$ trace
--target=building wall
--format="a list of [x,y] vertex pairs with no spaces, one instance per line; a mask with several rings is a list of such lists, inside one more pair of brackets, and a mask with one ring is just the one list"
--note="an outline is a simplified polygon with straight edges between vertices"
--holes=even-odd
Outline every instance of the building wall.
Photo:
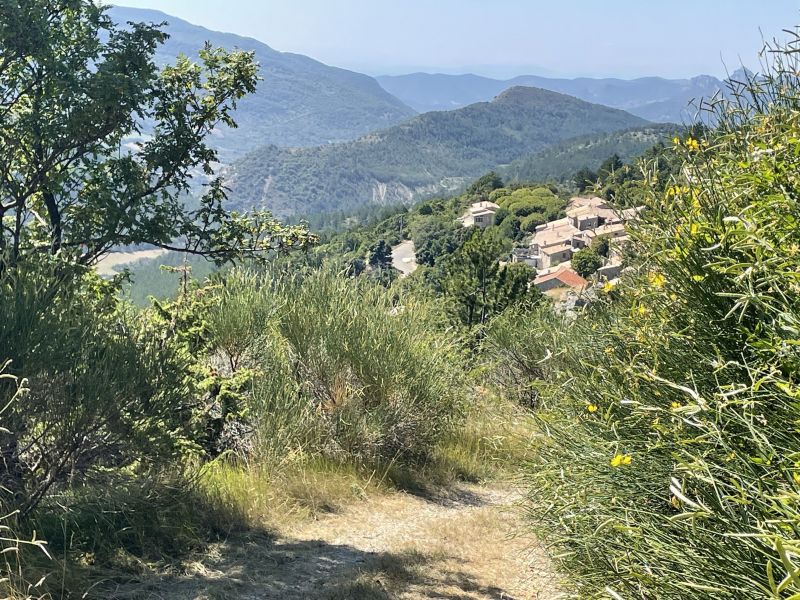
[[494,224],[495,214],[486,214],[484,215],[478,215],[473,217],[473,221],[474,225],[482,228],[486,228]]

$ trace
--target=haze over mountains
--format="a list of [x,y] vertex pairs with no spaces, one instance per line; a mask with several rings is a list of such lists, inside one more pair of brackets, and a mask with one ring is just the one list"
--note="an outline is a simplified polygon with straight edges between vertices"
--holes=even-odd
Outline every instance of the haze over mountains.
[[566,94],[588,101],[622,109],[650,121],[678,123],[691,121],[697,111],[689,106],[690,101],[712,96],[724,87],[724,83],[715,77],[703,75],[689,79],[666,79],[658,77],[647,77],[630,80],[581,78],[571,79],[561,79],[536,76],[521,76],[507,80],[499,80],[470,74],[460,75],[416,73],[399,76],[380,76],[376,78],[383,88],[419,112],[450,110],[477,102],[486,101],[512,87],[519,86],[536,87]]
[[113,6],[109,14],[118,22],[168,22],[165,30],[171,37],[157,51],[156,60],[162,64],[170,64],[180,52],[194,58],[206,41],[229,50],[238,49],[254,51],[261,68],[262,81],[256,94],[241,101],[235,115],[240,128],[234,131],[220,129],[215,140],[223,160],[234,158],[262,145],[273,144],[284,146],[310,146],[352,139],[367,132],[388,127],[413,116],[416,112],[382,89],[373,78],[355,72],[328,66],[303,55],[280,52],[255,39],[210,30],[158,11]]
[[386,130],[373,133],[351,142],[304,149],[283,149],[273,146],[257,149],[233,165],[227,178],[232,204],[241,208],[264,207],[281,216],[357,208],[370,203],[387,204],[412,201],[424,195],[452,191],[489,170],[575,137],[647,126],[647,121],[626,112],[542,89],[517,87],[504,92],[491,102],[474,104],[454,111],[426,113]]

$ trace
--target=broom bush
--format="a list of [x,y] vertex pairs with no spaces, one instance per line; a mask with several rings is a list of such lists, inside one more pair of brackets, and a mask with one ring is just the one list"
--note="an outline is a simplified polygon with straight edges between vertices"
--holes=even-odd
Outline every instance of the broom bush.
[[645,210],[630,230],[630,261],[633,266],[618,285],[607,284],[597,300],[575,318],[507,315],[495,322],[487,344],[501,368],[495,372],[500,382],[515,392],[535,395],[544,440],[538,457],[529,467],[529,513],[539,532],[552,544],[576,596],[626,598],[800,598],[800,215],[800,95],[796,39],[785,49],[772,48],[766,74],[734,85],[727,98],[709,105],[711,129],[700,138],[674,139],[675,150],[685,163],[680,175],[660,194],[651,175]]

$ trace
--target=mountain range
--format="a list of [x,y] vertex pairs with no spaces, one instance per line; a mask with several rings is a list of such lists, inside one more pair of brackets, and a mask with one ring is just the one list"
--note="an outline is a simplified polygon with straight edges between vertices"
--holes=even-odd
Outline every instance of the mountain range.
[[655,122],[683,123],[693,120],[697,109],[690,106],[690,102],[705,97],[710,97],[725,87],[724,82],[714,77],[703,75],[687,79],[666,79],[658,77],[648,77],[629,80],[608,78],[604,79],[581,78],[571,79],[561,79],[536,76],[522,76],[507,80],[499,80],[470,74],[462,75],[416,73],[406,75],[377,77],[378,82],[388,92],[419,112],[450,110],[474,103],[489,100],[509,88],[519,86],[537,87],[577,97],[586,101],[622,109],[647,120]]
[[647,126],[647,121],[621,110],[586,102],[570,96],[536,88],[515,87],[505,91],[490,102],[481,102],[453,111],[425,113],[393,127],[366,135],[354,141],[311,148],[291,149],[268,146],[253,151],[230,167],[226,179],[232,205],[238,208],[264,207],[281,216],[358,208],[370,203],[387,204],[412,201],[423,196],[457,190],[467,181],[521,157],[556,145],[570,138]]
[[328,66],[303,55],[280,52],[255,39],[209,30],[159,11],[112,6],[109,13],[117,23],[138,22],[169,23],[164,29],[170,37],[157,51],[155,59],[158,64],[172,64],[179,53],[195,58],[206,41],[215,46],[252,51],[261,66],[260,74],[263,78],[256,93],[240,102],[234,117],[240,126],[235,132],[221,127],[212,140],[223,161],[229,161],[259,146],[270,144],[281,146],[312,146],[353,139],[371,131],[388,127],[414,116],[416,112],[386,91],[371,77],[343,69]]

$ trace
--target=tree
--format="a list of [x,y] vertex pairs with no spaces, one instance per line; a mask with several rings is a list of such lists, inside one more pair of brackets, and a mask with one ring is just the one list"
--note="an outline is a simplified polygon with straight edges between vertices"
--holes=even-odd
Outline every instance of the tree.
[[614,153],[602,163],[598,170],[598,180],[605,180],[610,175],[623,168],[624,164],[618,154]]
[[571,261],[572,267],[580,276],[585,278],[595,273],[599,268],[603,266],[603,258],[596,253],[594,249],[588,247],[577,251],[573,256]]
[[493,191],[502,188],[504,184],[497,172],[491,171],[478,179],[470,185],[467,191],[469,195],[487,195]]
[[574,181],[579,193],[583,192],[589,187],[593,186],[598,181],[598,175],[587,167],[583,167],[576,172],[574,176]]
[[592,240],[590,247],[597,255],[607,258],[609,254],[610,248],[610,239],[608,235],[599,235]]
[[371,246],[368,253],[368,263],[371,268],[382,270],[387,269],[392,267],[392,250],[388,243],[383,238]]
[[[303,227],[285,228],[261,211],[247,215],[229,214],[223,209],[224,187],[212,170],[218,155],[204,140],[217,125],[236,126],[231,114],[242,97],[255,90],[258,76],[251,52],[228,52],[207,46],[200,51],[201,65],[179,56],[176,64],[159,70],[153,61],[154,51],[167,37],[156,24],[131,23],[126,29],[115,26],[105,9],[88,0],[28,0],[0,4],[0,169],[0,272],[27,260],[49,254],[70,265],[90,265],[115,245],[144,244],[201,255],[220,262],[243,256],[261,257],[265,251],[303,246],[313,239]],[[209,180],[195,208],[186,208],[193,174],[200,172]]]
[[480,324],[485,324],[491,317],[512,305],[521,303],[527,300],[532,301],[539,295],[537,290],[528,285],[535,276],[535,271],[526,265],[518,264],[501,266],[497,260],[508,249],[507,242],[492,232],[476,230],[464,244],[445,264],[442,287],[445,293],[451,299],[453,314],[459,322],[470,328]]
[[[0,346],[14,373],[32,382],[27,398],[5,411],[0,439],[0,484],[16,498],[22,515],[32,510],[52,486],[75,480],[96,465],[152,464],[153,456],[172,456],[160,444],[177,453],[193,444],[196,410],[201,398],[196,353],[177,340],[175,322],[154,332],[145,320],[117,310],[117,287],[86,269],[113,246],[146,243],[222,262],[306,246],[315,240],[304,227],[283,227],[267,213],[231,214],[224,210],[225,190],[213,170],[217,155],[204,140],[217,125],[236,126],[231,115],[239,99],[256,89],[257,68],[250,53],[203,48],[198,65],[181,56],[175,65],[159,70],[153,62],[154,51],[167,38],[158,25],[135,23],[116,28],[104,8],[89,0],[27,0],[0,4],[0,225]],[[209,181],[197,202],[189,200],[194,173],[202,173]],[[197,328],[189,328],[188,335],[197,337]]]

